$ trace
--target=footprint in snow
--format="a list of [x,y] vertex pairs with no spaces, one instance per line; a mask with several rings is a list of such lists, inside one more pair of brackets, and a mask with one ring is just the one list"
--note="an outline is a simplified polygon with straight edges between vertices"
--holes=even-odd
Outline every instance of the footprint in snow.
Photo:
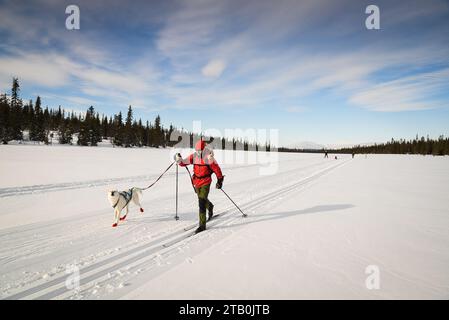
[[187,260],[186,261],[189,263],[193,263],[195,261],[191,258],[189,257],[185,259]]

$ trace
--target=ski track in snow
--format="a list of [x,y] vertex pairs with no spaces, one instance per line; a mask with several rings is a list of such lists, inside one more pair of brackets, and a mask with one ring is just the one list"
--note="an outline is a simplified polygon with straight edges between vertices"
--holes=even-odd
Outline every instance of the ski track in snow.
[[[24,280],[15,283],[1,284],[1,299],[64,299],[97,298],[109,295],[117,295],[116,289],[126,290],[133,278],[144,274],[146,279],[155,277],[166,269],[157,267],[164,266],[166,257],[173,257],[189,249],[189,242],[229,235],[230,230],[221,228],[233,225],[237,227],[242,219],[240,214],[228,201],[222,200],[220,206],[224,210],[217,212],[221,216],[207,224],[210,230],[190,237],[192,232],[183,229],[193,229],[198,223],[182,223],[175,227],[166,228],[151,237],[135,239],[135,243],[121,243],[120,239],[125,239],[139,228],[138,224],[125,225],[127,230],[115,239],[113,244],[121,244],[114,249],[83,257],[78,260],[80,275],[80,290],[76,292],[65,287],[68,276],[65,272],[66,260],[49,270],[24,275]],[[97,224],[101,212],[93,212],[82,219],[77,216],[50,223],[14,228],[0,232],[0,240],[4,243],[11,237],[11,241],[20,245],[14,249],[22,253],[7,258],[2,250],[11,249],[11,244],[0,250],[1,256],[6,258],[0,261],[4,266],[19,259],[23,259],[34,253],[36,240],[44,248],[55,242],[54,232],[62,227],[71,226],[66,235],[68,240],[75,233],[82,233],[83,224],[87,230],[90,224]],[[342,160],[323,167],[322,160],[299,168],[313,170],[309,175],[289,184],[274,188],[262,188],[248,201],[239,204],[243,211],[247,210],[249,220],[258,220],[257,215],[251,216],[252,212],[281,200],[279,193],[284,197],[306,188],[322,176],[352,160]],[[79,188],[85,188],[119,182],[137,182],[156,178],[159,175],[148,175],[124,178],[96,180],[74,183],[68,183],[0,189],[0,197],[19,196],[32,193],[58,191]],[[59,248],[52,248],[52,250],[60,250],[66,254],[71,251],[78,252],[86,245],[86,241],[72,247],[65,244],[65,237],[61,236]],[[93,241],[92,246],[102,246],[101,240],[110,241],[109,230],[104,229],[100,234],[96,233],[88,241]],[[281,180],[292,175],[297,168],[279,173],[278,179]],[[37,255],[35,260],[31,259],[30,264],[45,259],[45,255]],[[246,168],[250,166],[234,166],[225,170]],[[194,264],[194,259],[190,256],[183,258]],[[37,233],[36,228],[45,228],[45,232]],[[257,177],[254,182],[264,178]],[[197,205],[192,201],[192,206]]]

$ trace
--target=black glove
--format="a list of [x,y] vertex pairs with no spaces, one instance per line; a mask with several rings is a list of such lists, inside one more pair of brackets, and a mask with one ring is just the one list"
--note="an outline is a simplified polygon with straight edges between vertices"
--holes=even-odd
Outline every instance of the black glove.
[[182,157],[180,153],[176,153],[174,156],[174,161],[178,164],[182,162]]
[[216,188],[218,189],[221,189],[223,184],[224,177],[223,177],[219,179],[218,180],[216,184]]

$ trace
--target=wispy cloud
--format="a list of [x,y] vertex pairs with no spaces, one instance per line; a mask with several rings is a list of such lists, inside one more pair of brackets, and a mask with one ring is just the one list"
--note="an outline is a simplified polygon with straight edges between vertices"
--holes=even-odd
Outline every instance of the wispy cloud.
[[449,107],[449,102],[446,97],[441,97],[441,92],[449,92],[449,68],[441,70],[401,78],[397,80],[390,81],[376,85],[355,94],[349,98],[350,102],[356,105],[373,111],[396,112],[408,110],[421,110],[432,109],[446,106]]
[[209,62],[203,67],[201,71],[202,73],[205,77],[216,78],[220,77],[226,67],[226,63],[222,60],[218,59],[214,59]]

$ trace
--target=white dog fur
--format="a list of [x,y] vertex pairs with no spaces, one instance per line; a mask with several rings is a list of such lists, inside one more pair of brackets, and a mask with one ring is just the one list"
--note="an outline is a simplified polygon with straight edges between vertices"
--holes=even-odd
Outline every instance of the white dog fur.
[[[141,207],[140,200],[142,196],[142,190],[135,187],[129,190],[132,190],[132,196],[131,200],[127,203],[127,199],[117,190],[108,190],[108,199],[112,207],[115,205],[114,212],[114,223],[111,227],[116,227],[119,221],[125,220],[129,212],[129,206],[131,202],[140,208],[140,212],[144,212],[143,208]],[[121,218],[121,213],[124,208],[126,211],[125,215]],[[126,190],[121,192],[127,192]]]

